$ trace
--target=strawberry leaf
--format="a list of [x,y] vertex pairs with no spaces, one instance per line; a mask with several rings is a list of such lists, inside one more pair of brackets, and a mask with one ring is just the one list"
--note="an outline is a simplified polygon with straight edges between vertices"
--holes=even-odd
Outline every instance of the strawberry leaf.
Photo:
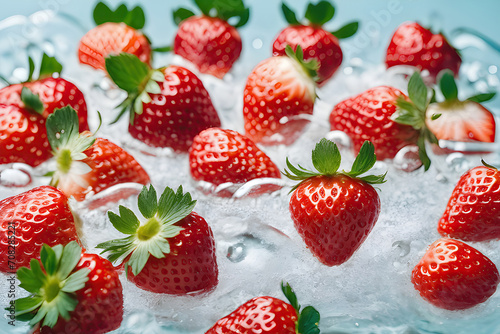
[[51,57],[44,53],[42,57],[41,65],[40,66],[39,79],[43,78],[44,77],[49,77],[56,73],[60,74],[63,68],[61,64],[59,63],[55,57]]
[[425,112],[428,104],[428,89],[418,72],[415,72],[411,77],[408,84],[408,94],[410,99],[419,110]]
[[317,78],[317,69],[319,68],[319,64],[317,60],[313,58],[307,61],[304,60],[302,47],[299,45],[296,46],[295,52],[289,44],[285,48],[285,52],[288,57],[298,62],[309,76],[311,79],[316,80]]
[[419,157],[424,167],[425,172],[426,171],[430,168],[431,162],[431,161],[426,151],[425,143],[426,139],[424,135],[420,135],[417,140],[417,145],[419,149]]
[[374,154],[375,149],[373,144],[369,141],[365,141],[362,146],[352,166],[351,172],[347,173],[351,176],[355,177],[361,174],[365,173],[373,167],[377,159],[375,153]]
[[173,12],[173,17],[174,21],[177,26],[183,21],[188,18],[195,15],[195,13],[185,8],[179,8]]
[[297,327],[297,332],[301,334],[315,334],[320,333],[318,326],[320,319],[320,314],[315,308],[311,306],[306,306],[302,311],[299,316]]
[[132,211],[120,205],[120,216],[108,211],[108,216],[115,227],[123,233],[131,235],[125,238],[113,240],[99,244],[95,247],[103,249],[103,253],[108,253],[108,260],[117,263],[121,263],[130,255],[126,265],[130,267],[134,275],[138,275],[147,263],[150,255],[160,259],[170,252],[169,239],[181,233],[182,227],[174,225],[192,212],[196,202],[192,200],[189,193],[184,194],[181,185],[176,192],[167,187],[157,202],[157,193],[153,186],[149,188],[145,186],[138,197],[138,206],[146,221],[141,224]]
[[494,169],[497,169],[498,171],[498,167],[492,165],[487,163],[482,159],[481,158],[481,163],[486,167]]
[[133,28],[138,30],[143,28],[145,24],[145,16],[144,12],[142,8],[138,6],[129,11],[125,4],[119,5],[115,11],[111,10],[107,5],[100,1],[95,7],[93,12],[93,16],[96,26],[108,22],[113,22],[118,23],[122,22]]
[[333,35],[337,38],[340,39],[345,39],[351,37],[358,31],[359,27],[359,22],[354,21],[356,22],[351,22],[345,25],[336,31],[330,33]]
[[151,184],[149,190],[145,185],[138,197],[138,207],[141,213],[144,217],[148,219],[154,217],[154,216],[158,210],[157,195],[154,188]]
[[302,307],[298,303],[298,301],[296,295],[294,291],[288,283],[281,282],[281,285],[282,291],[292,307],[299,313],[300,307]]
[[42,101],[40,99],[38,94],[34,94],[29,88],[25,87],[23,87],[21,93],[21,99],[26,108],[35,112],[38,114],[42,115],[44,110],[44,106]]
[[108,74],[118,87],[129,93],[137,92],[138,88],[146,79],[149,73],[149,69],[147,65],[140,60],[137,56],[126,53],[122,53],[116,56],[112,55],[105,59],[105,64]]
[[326,23],[332,19],[335,13],[335,9],[331,3],[327,1],[319,1],[317,4],[309,3],[306,10],[305,17],[309,22],[320,26]]
[[[65,246],[59,245],[53,247],[43,244],[40,254],[40,262],[33,259],[30,263],[31,269],[25,268],[20,268],[18,272],[18,278],[21,282],[20,287],[29,289],[31,296],[16,300],[16,319],[21,320],[29,321],[32,326],[39,322],[44,326],[54,327],[60,317],[69,319],[70,313],[75,309],[78,302],[73,294],[84,287],[89,278],[90,269],[86,268],[73,272],[81,257],[82,249],[74,240]],[[41,262],[45,271],[41,270],[40,263]]]
[[495,97],[496,93],[497,92],[490,92],[492,93],[488,93],[478,94],[467,98],[468,101],[476,102],[477,103],[481,103],[486,102],[490,100]]
[[171,46],[164,46],[160,47],[156,47],[152,48],[152,51],[156,52],[163,53],[171,52],[173,49],[173,47]]
[[333,175],[337,172],[341,162],[341,157],[340,153],[336,144],[324,138],[320,142],[316,144],[315,148],[312,152],[312,158],[313,166],[323,175]]
[[295,12],[293,12],[283,1],[282,6],[282,11],[284,15],[286,21],[291,25],[300,25],[300,23],[297,19]]
[[453,101],[458,99],[458,89],[452,72],[448,70],[443,71],[443,72],[439,81],[440,89],[446,101]]
[[28,72],[28,77],[26,81],[27,82],[32,81],[35,68],[35,66],[34,62],[32,58],[28,56],[28,63],[29,67]]
[[192,200],[190,193],[183,194],[182,186],[179,186],[175,194],[172,188],[166,187],[159,200],[158,207],[158,217],[161,222],[165,224],[173,224],[184,218],[191,213],[194,208],[196,204],[196,200]]
[[88,148],[95,142],[95,138],[92,136],[79,136],[79,125],[78,116],[75,110],[71,106],[67,106],[60,109],[56,109],[53,113],[49,115],[46,122],[47,136],[49,142],[53,150],[57,151],[64,148],[68,148],[74,153],[79,153],[84,151]]

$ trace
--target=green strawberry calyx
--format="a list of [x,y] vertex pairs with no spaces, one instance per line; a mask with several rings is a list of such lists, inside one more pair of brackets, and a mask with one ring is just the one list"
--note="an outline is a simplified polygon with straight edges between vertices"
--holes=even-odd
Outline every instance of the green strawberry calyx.
[[287,168],[282,174],[292,180],[301,182],[292,188],[291,192],[295,190],[298,186],[311,177],[322,176],[334,176],[340,174],[360,179],[370,184],[380,184],[385,182],[386,173],[381,175],[372,175],[360,176],[370,170],[374,165],[377,159],[374,150],[374,145],[368,141],[364,142],[349,172],[343,171],[338,172],[341,162],[341,157],[340,152],[336,144],[324,138],[317,144],[312,152],[312,162],[316,171],[309,170],[299,165],[296,167],[290,163],[289,158],[286,159]]
[[[440,72],[439,77],[440,75],[439,84],[439,88],[445,100],[441,103],[452,105],[456,104],[460,104],[464,102],[458,98],[458,88],[452,71],[447,69]],[[475,102],[480,104],[488,101],[495,97],[496,93],[494,91],[489,93],[482,93],[468,97],[465,101],[470,101]]]
[[305,72],[305,74],[315,82],[319,80],[317,73],[319,66],[319,62],[313,58],[306,61],[304,58],[303,50],[301,46],[297,44],[295,52],[289,44],[285,48],[285,52],[287,56],[295,61],[299,64],[301,69]]
[[79,122],[77,113],[70,105],[60,109],[56,109],[53,113],[49,115],[46,121],[47,138],[52,149],[53,155],[56,161],[56,171],[49,173],[48,176],[53,176],[49,184],[55,187],[62,181],[72,180],[83,188],[87,188],[88,184],[82,176],[90,172],[92,167],[82,161],[88,157],[84,152],[94,144],[96,137],[90,132],[79,133]]
[[103,250],[101,254],[108,253],[108,259],[115,264],[120,264],[126,261],[125,266],[130,266],[134,275],[138,275],[143,269],[151,255],[159,259],[170,253],[170,245],[168,239],[176,236],[184,229],[176,224],[191,213],[196,203],[189,193],[183,193],[182,185],[175,191],[167,186],[158,200],[155,188],[150,184],[149,190],[145,185],[138,197],[138,208],[145,220],[141,223],[134,212],[126,207],[120,206],[118,214],[108,210],[108,218],[116,229],[129,237],[108,241],[95,246]]
[[[323,0],[315,4],[313,3],[308,3],[304,17],[305,18],[304,22],[316,27],[320,27],[333,19],[335,12],[335,7],[328,1]],[[359,27],[359,22],[354,21],[347,24],[335,31],[330,33],[339,39],[349,38],[354,35],[357,31]],[[283,2],[282,5],[282,11],[286,21],[291,25],[302,25],[303,23],[297,19],[296,13]]]
[[[246,6],[242,0],[194,0],[198,8],[199,8],[203,15],[211,17],[215,17],[227,22],[237,28],[244,26],[249,21],[250,9]],[[178,25],[184,20],[196,14],[187,8],[178,8],[173,13],[174,22]],[[238,20],[234,24],[231,22],[233,19]]]
[[288,283],[281,282],[282,291],[289,302],[296,311],[298,319],[296,325],[296,333],[301,334],[316,334],[320,333],[319,327],[320,315],[318,311],[314,307],[310,306],[305,307],[301,311],[301,305],[299,304],[295,293]]
[[127,112],[129,112],[130,118],[130,123],[133,124],[135,114],[143,114],[143,104],[152,102],[151,94],[161,94],[161,89],[160,84],[166,80],[163,72],[164,68],[156,69],[152,69],[146,64],[141,61],[137,56],[126,53],[121,53],[118,55],[111,55],[105,59],[105,63],[107,72],[116,85],[128,93],[128,97],[117,107],[121,109],[117,117],[112,123],[116,122]]
[[19,286],[29,292],[30,296],[15,300],[16,320],[28,321],[31,326],[39,323],[43,326],[53,327],[60,317],[70,320],[70,312],[74,311],[78,303],[74,293],[84,288],[85,284],[89,279],[90,268],[83,268],[75,271],[75,268],[80,260],[82,252],[81,247],[74,240],[65,246],[59,245],[53,247],[43,244],[40,253],[40,261],[32,259],[30,263],[30,269],[23,267],[17,271],[17,277],[21,283]]
[[95,7],[93,13],[93,18],[96,24],[99,25],[107,22],[122,23],[122,22],[135,29],[138,30],[142,29],[144,26],[146,21],[144,11],[140,6],[136,6],[129,10],[126,5],[122,3],[114,10],[113,10],[104,3],[99,1]]

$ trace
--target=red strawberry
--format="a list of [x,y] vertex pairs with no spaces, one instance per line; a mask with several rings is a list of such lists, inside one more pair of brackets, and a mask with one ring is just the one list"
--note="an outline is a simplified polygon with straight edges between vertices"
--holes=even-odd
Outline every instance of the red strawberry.
[[381,160],[394,158],[398,151],[405,146],[415,144],[419,133],[410,126],[398,124],[391,118],[397,109],[396,102],[399,98],[407,100],[407,98],[400,90],[386,86],[380,86],[368,90],[354,97],[343,101],[335,106],[330,115],[330,124],[332,130],[339,130],[344,132],[351,138],[355,150],[358,151],[366,140],[370,141],[374,144],[377,157]]
[[449,69],[456,75],[458,75],[461,62],[461,58],[457,51],[451,46],[442,34],[434,34],[429,30],[414,22],[403,24],[397,28],[392,38],[387,50],[386,61],[387,67],[399,65],[407,65],[417,67],[420,71],[425,70],[429,71],[431,79],[435,80],[439,72],[444,69]]
[[295,293],[288,284],[282,284],[282,290],[288,300],[288,303],[276,298],[268,296],[257,297],[250,300],[240,306],[233,312],[217,321],[205,334],[247,334],[262,333],[285,334],[312,334],[319,333],[318,325],[320,316],[316,309],[311,306],[307,306],[301,312]]
[[273,56],[284,56],[286,46],[290,45],[294,50],[298,44],[302,47],[305,60],[314,59],[318,61],[319,67],[317,71],[318,78],[317,82],[320,86],[330,79],[340,66],[343,58],[342,51],[339,45],[339,39],[350,37],[355,34],[358,28],[358,22],[352,22],[341,28],[335,32],[329,32],[321,27],[333,18],[336,9],[327,1],[322,1],[316,4],[309,3],[305,15],[309,25],[302,24],[298,21],[294,12],[282,2],[282,10],[287,21],[290,25],[281,31],[273,43]]
[[24,266],[29,266],[30,259],[39,259],[40,249],[44,243],[52,246],[58,244],[66,244],[73,240],[79,242],[74,218],[69,206],[67,197],[60,191],[50,186],[40,186],[18,195],[6,198],[0,201],[0,272],[13,272]]
[[460,310],[470,308],[486,301],[490,296],[494,294],[500,281],[500,275],[494,263],[476,249],[460,241],[444,238],[438,240],[431,245],[424,256],[413,270],[411,280],[417,290],[424,299],[435,306],[449,310]]
[[122,52],[129,53],[135,55],[144,63],[150,64],[151,60],[151,46],[147,37],[140,32],[145,23],[144,11],[136,5],[130,12],[123,3],[114,12],[103,3],[101,2],[95,7],[93,16],[97,26],[86,33],[80,41],[78,52],[78,56],[80,63],[89,65],[96,69],[105,70],[105,58],[109,55],[118,54]]
[[194,140],[189,155],[190,171],[193,179],[207,182],[218,185],[228,182],[237,183],[243,183],[253,179],[266,177],[277,178],[281,177],[279,169],[266,154],[257,147],[251,140],[235,131],[231,130],[225,130],[218,128],[211,128],[201,132]]
[[338,172],[341,158],[337,146],[332,142],[323,138],[316,146],[312,154],[312,160],[317,172],[295,167],[287,160],[288,169],[283,173],[292,180],[301,181],[298,185],[294,187],[289,207],[294,225],[299,234],[315,257],[322,263],[328,266],[340,265],[349,259],[365,240],[377,221],[380,211],[380,200],[376,191],[371,185],[385,182],[384,175],[358,177],[373,166],[376,160],[373,143],[367,142],[362,146],[350,172]]
[[494,142],[496,133],[496,129],[495,119],[492,113],[480,104],[494,97],[495,93],[487,94],[480,94],[469,98],[463,101],[458,99],[458,90],[455,81],[451,72],[447,71],[442,73],[439,83],[441,90],[445,98],[443,102],[432,103],[427,107],[426,114],[426,125],[431,132],[435,135],[438,140],[462,141],[465,142],[473,141],[488,142]]
[[81,253],[81,248],[74,242],[70,242],[65,246],[57,245],[51,248],[45,244],[40,253],[41,261],[32,260],[30,264],[31,269],[21,268],[17,273],[22,287],[32,294],[28,297],[16,300],[16,317],[23,316],[31,316],[30,325],[35,327],[35,332],[43,334],[68,333],[90,333],[97,334],[106,333],[119,327],[123,317],[123,299],[122,286],[117,272],[109,261],[94,254]]
[[62,66],[53,58],[49,57],[44,54],[41,65],[39,80],[8,86],[0,90],[0,164],[20,162],[36,166],[47,160],[52,156],[47,138],[45,127],[46,118],[56,109],[69,105],[77,111],[79,123],[82,130],[88,130],[87,117],[87,107],[83,94],[73,83],[61,78],[45,77],[55,72],[61,72]]
[[298,45],[296,55],[290,47],[288,47],[287,56],[272,57],[263,61],[255,67],[248,77],[244,92],[244,104],[243,111],[245,131],[246,136],[255,142],[268,145],[273,144],[291,144],[297,139],[307,123],[300,115],[305,114],[309,115],[313,114],[313,108],[316,95],[315,90],[315,84],[313,78],[317,64],[314,60],[306,63],[303,60],[302,48]]
[[79,134],[77,117],[75,111],[69,107],[65,107],[54,112],[47,120],[47,130],[48,138],[53,150],[57,164],[57,171],[53,174],[51,185],[56,186],[68,196],[72,196],[79,201],[84,200],[89,193],[97,193],[119,183],[132,182],[144,184],[149,184],[149,176],[136,160],[127,152],[115,144],[105,139],[96,138],[88,131]]
[[130,96],[121,104],[122,110],[119,117],[128,110],[131,116],[131,122],[128,129],[131,135],[150,146],[159,147],[170,147],[179,152],[187,152],[192,143],[193,139],[198,133],[207,128],[220,126],[220,119],[202,82],[191,72],[183,67],[171,66],[152,71],[136,57],[131,55],[122,54],[118,56],[113,56],[105,60],[108,72],[117,85],[128,92]]
[[[230,3],[205,1],[202,7],[200,2],[195,2],[199,5],[203,15],[197,16],[192,12],[184,8],[180,8],[174,12],[174,20],[179,26],[174,42],[173,49],[175,53],[181,56],[194,64],[200,72],[212,75],[218,78],[222,79],[225,74],[230,71],[233,65],[239,58],[242,48],[242,41],[237,29],[242,26],[248,21],[249,13],[249,9],[245,7],[241,0],[235,0]],[[230,18],[238,17],[239,21],[233,26],[227,22]]]
[[192,201],[189,193],[184,194],[180,186],[176,193],[167,187],[158,201],[154,187],[148,188],[144,187],[138,198],[138,208],[146,220],[142,224],[132,211],[120,205],[119,215],[109,211],[108,216],[114,227],[119,231],[130,236],[123,239],[119,239],[99,244],[98,247],[109,253],[109,259],[119,265],[125,261],[125,269],[128,273],[127,279],[142,289],[153,292],[179,295],[209,292],[218,284],[218,270],[215,252],[215,244],[212,231],[203,218],[192,211],[197,201]]
[[439,221],[438,230],[441,235],[461,239],[467,241],[482,241],[500,238],[500,171],[492,166],[487,165],[475,167],[462,175],[451,195],[447,206],[443,215]]

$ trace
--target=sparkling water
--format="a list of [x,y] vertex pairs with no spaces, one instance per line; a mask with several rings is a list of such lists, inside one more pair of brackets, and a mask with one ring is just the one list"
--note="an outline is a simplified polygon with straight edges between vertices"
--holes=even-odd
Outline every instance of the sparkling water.
[[[195,296],[171,296],[146,292],[129,283],[123,275],[125,317],[121,327],[113,333],[204,333],[219,319],[253,297],[264,295],[284,298],[280,290],[280,281],[289,282],[296,292],[301,305],[313,305],[321,314],[320,330],[327,333],[500,333],[500,291],[486,302],[469,310],[454,312],[438,309],[422,300],[410,282],[411,272],[430,244],[439,238],[437,223],[460,175],[468,169],[480,164],[481,157],[493,164],[499,163],[499,145],[487,146],[493,153],[484,155],[455,153],[447,156],[431,156],[433,163],[428,173],[419,168],[415,147],[404,148],[393,161],[376,162],[374,174],[387,172],[387,182],[377,186],[381,201],[381,214],[371,234],[350,260],[340,266],[328,267],[319,263],[307,249],[293,226],[288,207],[291,180],[256,180],[244,185],[226,185],[234,194],[233,198],[220,198],[215,195],[218,190],[193,181],[189,175],[188,154],[175,154],[169,149],[152,149],[132,138],[126,131],[127,117],[110,126],[117,112],[114,108],[125,96],[103,74],[78,64],[74,55],[79,38],[87,30],[66,17],[43,11],[30,18],[18,17],[0,22],[0,74],[13,81],[26,79],[25,49],[35,56],[42,50],[55,55],[65,63],[64,77],[76,84],[85,94],[89,109],[90,129],[97,129],[97,110],[104,117],[99,136],[107,138],[126,149],[144,166],[157,190],[182,185],[198,202],[194,210],[204,217],[214,232],[219,270],[219,284],[210,294]],[[367,54],[362,52],[345,60],[343,66],[332,80],[319,91],[314,113],[304,133],[294,145],[262,148],[283,171],[286,159],[311,168],[310,152],[323,136],[338,143],[343,156],[342,168],[349,168],[354,158],[351,141],[343,133],[329,130],[328,116],[334,105],[344,99],[378,85],[390,85],[406,91],[405,75],[412,72],[405,68],[386,69],[380,62],[370,62]],[[110,224],[106,214],[109,209],[116,212],[119,204],[137,211],[136,197],[142,186],[135,184],[121,184],[82,202],[70,201],[77,218],[82,241],[89,252],[100,252],[95,247],[98,243],[121,236]],[[242,113],[243,89],[247,75],[261,59],[251,59],[247,54],[267,47],[270,38],[259,34],[258,29],[246,43],[248,51],[223,80],[200,74],[226,129],[243,130]],[[470,31],[456,31],[452,38],[463,51],[464,62],[459,85],[463,94],[497,89],[499,84],[494,47]],[[54,163],[48,162],[34,169],[22,164],[0,166],[0,200],[48,182],[44,175]],[[471,244],[500,266],[498,240]],[[258,197],[246,196],[254,187],[270,182],[280,185],[281,190]],[[27,333],[28,327],[16,321],[16,327],[9,326],[5,315],[0,322],[0,333]],[[173,63],[193,68],[179,57],[167,55],[154,59],[157,66]],[[0,283],[0,304],[7,306],[8,276],[2,275]],[[1,41],[31,28],[27,39],[9,39],[10,48]],[[32,23],[50,15],[51,21],[41,26]],[[384,44],[390,36],[381,34],[373,43]],[[496,112],[500,110],[497,102],[487,104]],[[466,150],[481,150],[469,145]]]

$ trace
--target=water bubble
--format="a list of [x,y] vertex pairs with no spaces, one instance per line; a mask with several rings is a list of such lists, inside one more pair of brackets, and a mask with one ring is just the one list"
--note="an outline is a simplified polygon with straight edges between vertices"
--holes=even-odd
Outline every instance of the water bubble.
[[403,257],[407,256],[410,252],[411,249],[410,244],[408,241],[395,241],[392,245],[393,249],[398,252],[398,257]]
[[236,244],[228,247],[227,257],[232,263],[241,262],[246,256],[246,247],[244,243],[240,242]]
[[252,46],[256,49],[261,49],[263,45],[263,41],[259,38],[257,38],[252,41]]
[[7,187],[24,187],[30,185],[32,182],[32,175],[31,177],[32,169],[30,166],[22,164],[14,164],[10,167],[4,166],[0,171],[0,185]]
[[419,157],[418,150],[419,152],[418,146],[414,145],[409,145],[402,148],[396,155],[393,160],[393,165],[398,169],[407,172],[411,172],[416,170],[422,166],[422,163]]
[[355,148],[354,147],[353,143],[350,137],[345,133],[341,131],[335,130],[327,133],[324,137],[329,140],[332,141],[338,146],[339,150],[344,151],[351,151]]

